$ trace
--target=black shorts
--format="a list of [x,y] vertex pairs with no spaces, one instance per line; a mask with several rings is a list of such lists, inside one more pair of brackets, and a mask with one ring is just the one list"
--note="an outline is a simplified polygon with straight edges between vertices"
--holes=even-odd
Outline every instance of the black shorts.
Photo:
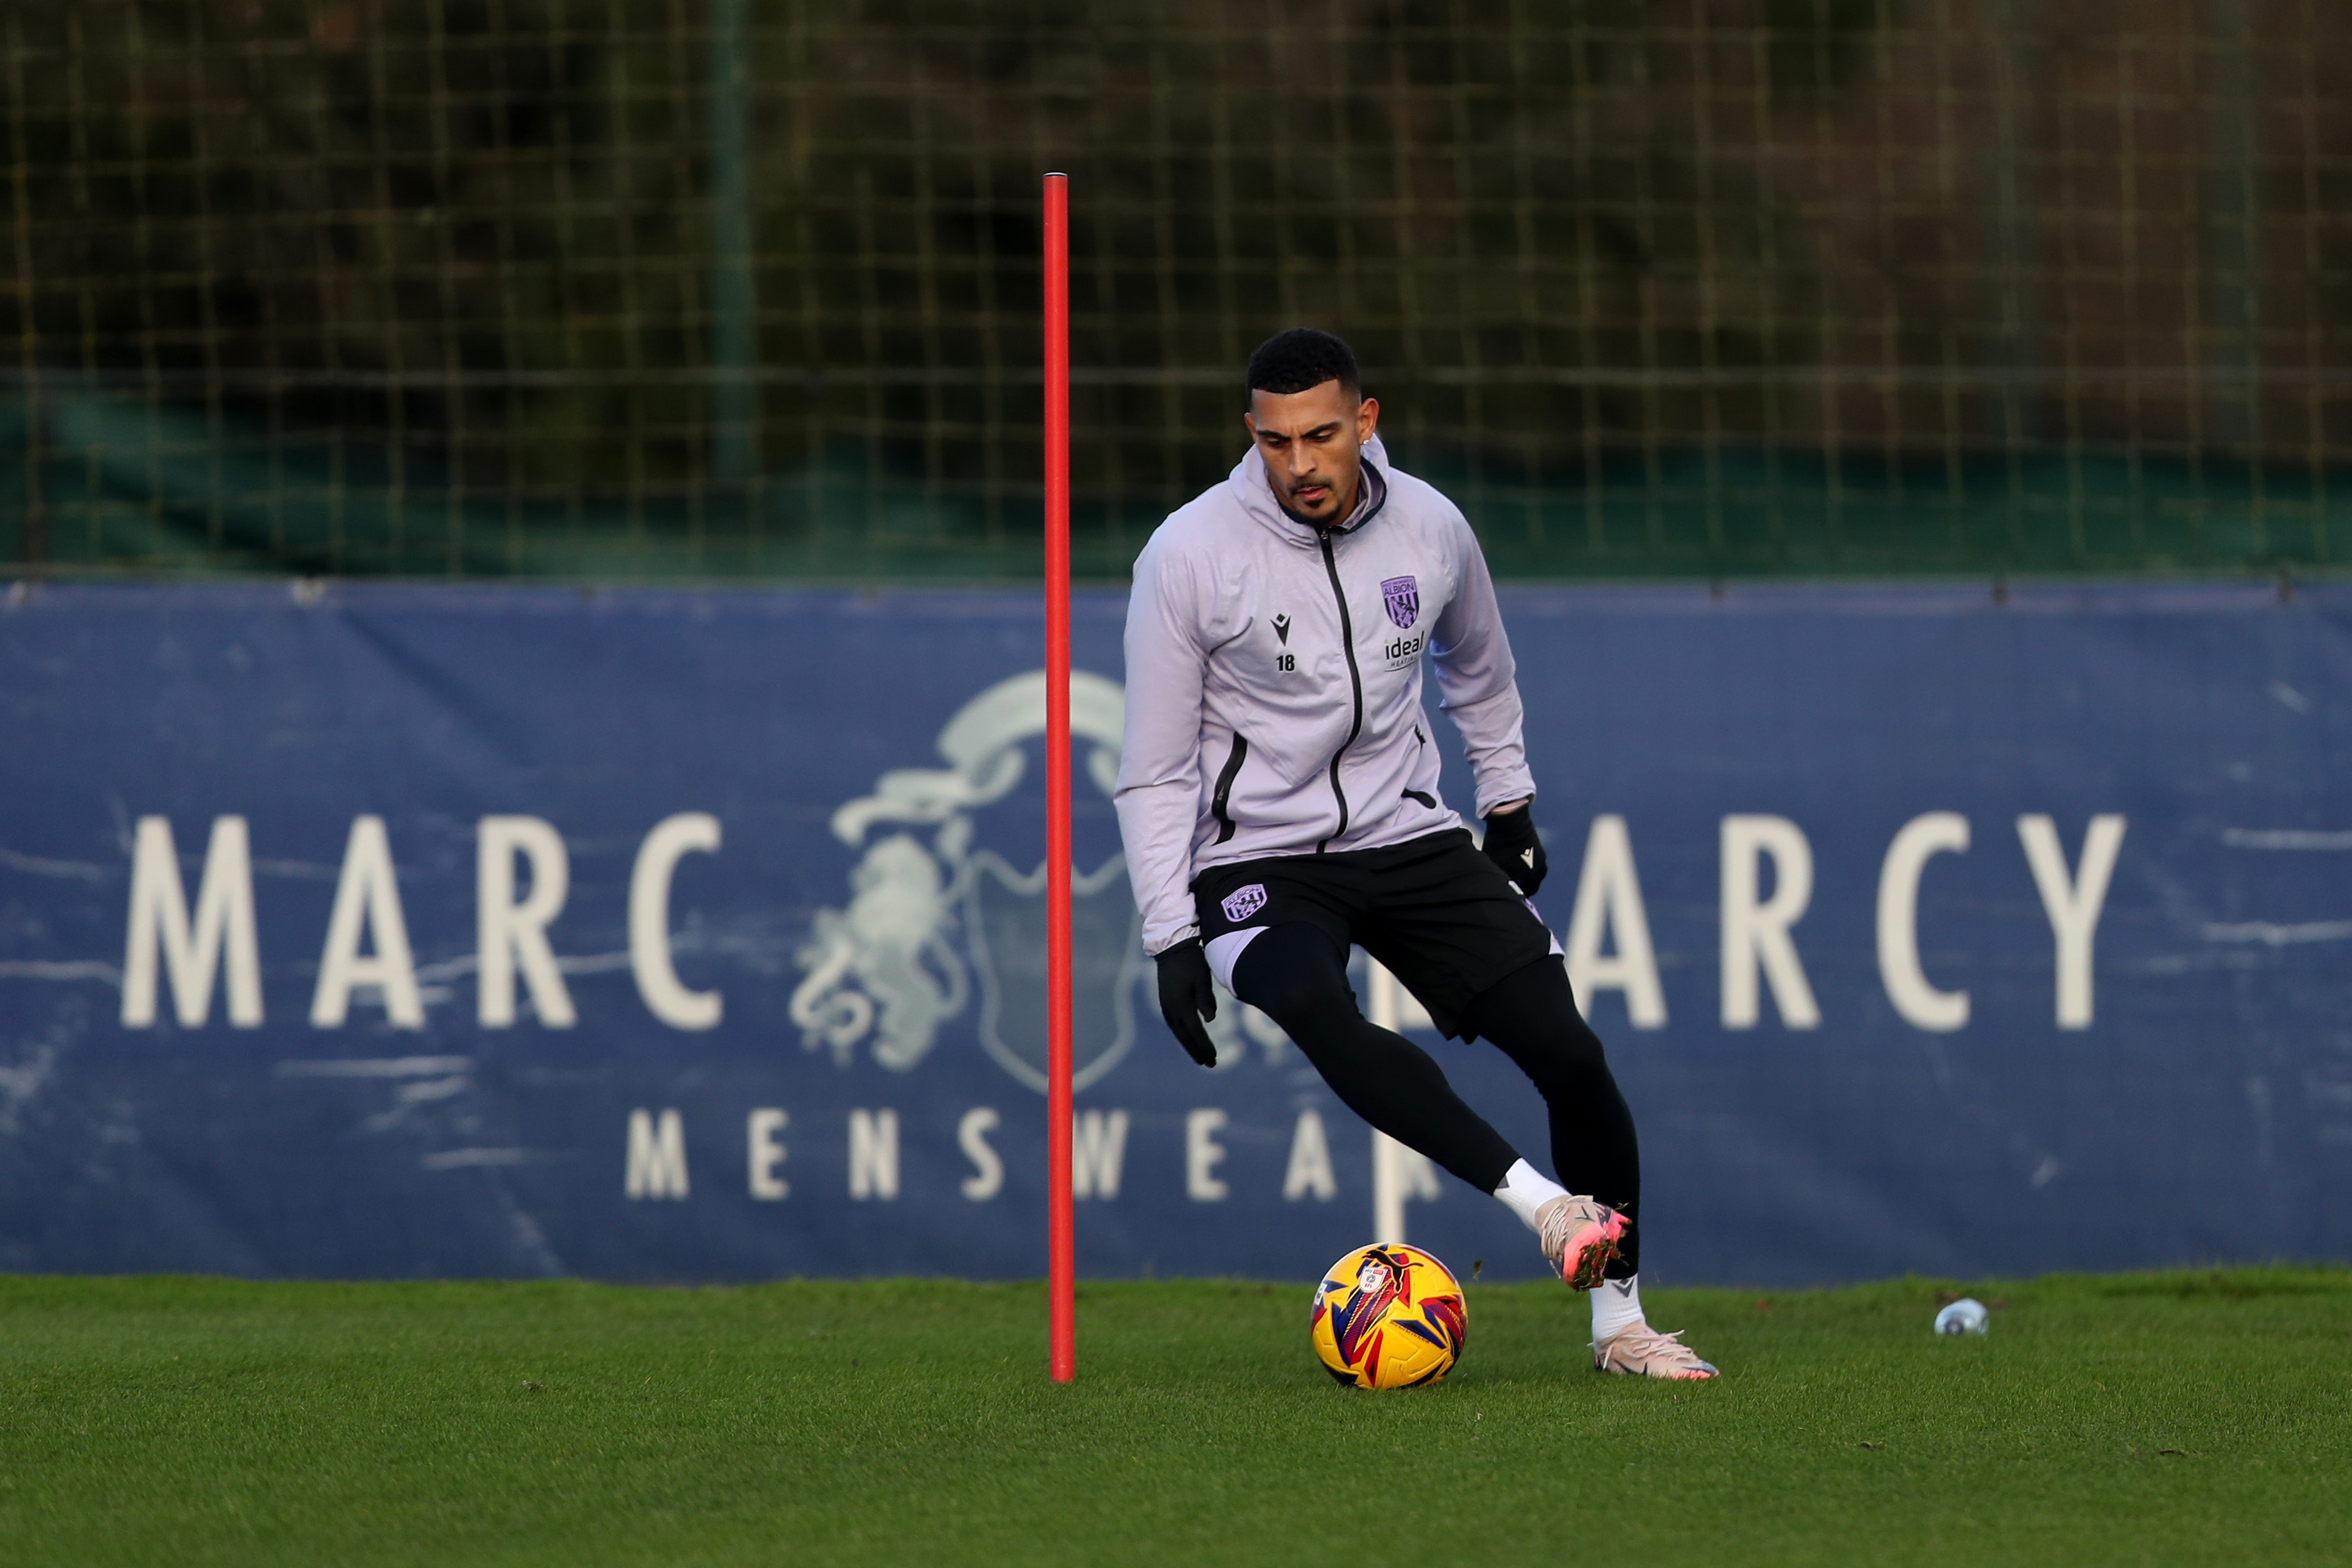
[[1475,844],[1466,828],[1455,828],[1375,849],[1267,858],[1211,868],[1192,882],[1203,946],[1232,933],[1288,922],[1314,924],[1344,949],[1361,945],[1420,1000],[1446,1037],[1461,1038],[1461,1019],[1472,1001],[1507,975],[1560,949],[1533,907]]

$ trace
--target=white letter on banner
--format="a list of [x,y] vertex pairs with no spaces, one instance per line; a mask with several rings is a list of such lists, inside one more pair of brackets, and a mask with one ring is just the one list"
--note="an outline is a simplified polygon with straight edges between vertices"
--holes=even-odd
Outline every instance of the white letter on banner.
[[628,1126],[625,1194],[631,1200],[687,1199],[690,1191],[680,1112],[669,1108],[661,1111],[658,1125],[646,1109],[632,1110]]
[[961,1184],[961,1194],[970,1201],[985,1203],[1000,1194],[1004,1181],[1003,1162],[988,1141],[988,1134],[1001,1123],[999,1114],[992,1108],[981,1107],[967,1111],[958,1123],[958,1144],[974,1167],[974,1173]]
[[[1630,1023],[1636,1028],[1655,1029],[1666,1024],[1667,1014],[1625,820],[1614,814],[1597,816],[1591,822],[1565,945],[1567,973],[1581,1009],[1589,1016],[1592,995],[1604,988],[1624,992]],[[1601,954],[1604,942],[1612,930],[1617,950],[1614,957]]]
[[[1789,931],[1806,910],[1811,891],[1812,860],[1808,841],[1796,824],[1780,816],[1735,815],[1723,817],[1720,829],[1721,942],[1721,1024],[1729,1028],[1755,1027],[1760,1013],[1756,973],[1760,964],[1785,1026],[1795,1030],[1819,1026],[1820,1014]],[[1768,903],[1757,903],[1759,855],[1769,855],[1775,867],[1773,895]]]
[[218,816],[212,826],[193,923],[190,919],[170,823],[161,815],[142,816],[136,827],[121,1016],[125,1027],[150,1027],[155,1022],[159,958],[169,973],[177,1020],[184,1027],[199,1027],[206,1021],[216,971],[226,946],[228,1021],[236,1027],[257,1026],[263,1016],[247,820],[238,816]]
[[[360,985],[379,986],[389,1023],[397,1027],[423,1028],[425,1019],[383,820],[379,816],[364,815],[354,818],[338,882],[310,1016],[314,1027],[341,1026],[346,1019],[352,990]],[[372,931],[375,952],[373,957],[360,956],[362,939]]]
[[2094,1016],[2093,956],[2094,937],[2127,824],[2120,814],[2097,814],[2088,826],[2078,872],[2070,879],[2057,829],[2051,816],[2021,815],[2016,826],[2056,942],[2056,1023],[2062,1029],[2089,1028]]
[[789,1196],[789,1184],[775,1173],[775,1167],[787,1160],[787,1150],[776,1135],[790,1123],[787,1111],[781,1108],[760,1108],[751,1110],[748,1120],[749,1191],[751,1197],[763,1201],[782,1201]]
[[1885,989],[1901,1017],[1924,1031],[1948,1032],[1962,1028],[1969,1019],[1969,996],[1967,991],[1937,991],[1927,978],[1920,961],[1916,939],[1916,905],[1922,874],[1928,858],[1940,852],[1962,853],[1969,849],[1970,827],[1966,816],[1952,812],[1933,812],[1913,818],[1895,837],[1884,859],[1878,894],[1876,926],[1878,961]]
[[1073,1194],[1076,1198],[1117,1199],[1121,1184],[1124,1148],[1130,1120],[1125,1110],[1104,1111],[1091,1110],[1074,1113],[1072,1163]]
[[679,981],[673,965],[669,931],[669,899],[673,874],[679,859],[688,852],[715,852],[722,843],[719,821],[709,813],[675,814],[656,826],[641,845],[632,873],[629,901],[629,951],[633,973],[644,1004],[660,1022],[682,1030],[704,1030],[716,1026],[722,1017],[722,996],[719,991],[691,991]]
[[1285,1200],[1294,1202],[1310,1194],[1319,1201],[1328,1201],[1336,1195],[1336,1182],[1329,1153],[1326,1129],[1318,1112],[1310,1108],[1301,1110],[1297,1121],[1282,1192]]
[[[568,896],[568,855],[559,832],[543,819],[522,816],[489,816],[480,818],[478,827],[478,1018],[485,1027],[510,1027],[516,1020],[515,977],[518,960],[540,1022],[547,1027],[571,1027],[577,1017],[546,934],[546,927],[561,911]],[[519,850],[530,862],[530,892],[522,903],[514,902],[514,860]]]
[[850,1195],[856,1200],[896,1200],[899,1191],[898,1124],[895,1110],[887,1108],[874,1112],[860,1108],[851,1110],[849,1121],[849,1166]]
[[1213,1175],[1213,1167],[1224,1158],[1226,1150],[1215,1141],[1214,1134],[1228,1125],[1227,1112],[1214,1109],[1196,1109],[1187,1113],[1186,1123],[1187,1197],[1197,1202],[1222,1202],[1228,1194],[1228,1184]]

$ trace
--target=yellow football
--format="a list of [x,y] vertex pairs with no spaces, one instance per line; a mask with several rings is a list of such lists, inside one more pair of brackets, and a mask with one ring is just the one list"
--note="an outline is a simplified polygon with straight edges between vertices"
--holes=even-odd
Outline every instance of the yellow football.
[[1459,1282],[1437,1258],[1420,1249],[1401,1245],[1366,1247],[1347,1254],[1325,1272],[1315,1293],[1311,1322],[1313,1345],[1325,1368],[1340,1384],[1372,1389],[1409,1387],[1436,1382],[1454,1367],[1466,1338],[1466,1305]]

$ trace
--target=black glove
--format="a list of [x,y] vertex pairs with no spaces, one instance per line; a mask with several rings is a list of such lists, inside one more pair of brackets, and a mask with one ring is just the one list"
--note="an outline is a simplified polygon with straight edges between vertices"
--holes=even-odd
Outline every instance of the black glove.
[[1197,938],[1185,940],[1156,955],[1160,1002],[1165,1022],[1192,1058],[1204,1068],[1215,1066],[1216,1047],[1202,1020],[1214,1017],[1217,1010],[1213,977],[1201,943]]
[[1525,897],[1533,898],[1548,874],[1548,858],[1533,823],[1530,807],[1523,805],[1516,809],[1486,816],[1483,850],[1505,873]]

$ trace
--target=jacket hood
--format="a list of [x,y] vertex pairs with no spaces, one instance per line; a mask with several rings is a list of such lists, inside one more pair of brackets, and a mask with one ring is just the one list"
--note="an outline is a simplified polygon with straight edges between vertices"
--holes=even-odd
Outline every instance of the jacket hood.
[[[1301,522],[1287,513],[1275,498],[1262,461],[1255,447],[1244,453],[1229,476],[1229,484],[1246,514],[1297,548],[1313,549],[1319,532],[1314,525]],[[1389,493],[1389,466],[1382,441],[1376,435],[1360,448],[1370,504],[1360,503],[1359,514],[1335,531],[1351,532],[1371,522],[1384,507]]]

